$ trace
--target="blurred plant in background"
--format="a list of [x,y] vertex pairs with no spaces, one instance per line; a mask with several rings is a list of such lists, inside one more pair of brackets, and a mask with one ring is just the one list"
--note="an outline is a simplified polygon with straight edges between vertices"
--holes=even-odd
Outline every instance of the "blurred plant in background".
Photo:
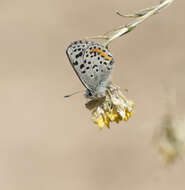
[[178,120],[173,117],[170,113],[167,113],[162,119],[162,121],[158,130],[158,131],[154,137],[154,141],[157,148],[157,149],[161,155],[161,158],[165,165],[171,164],[174,163],[177,159],[182,158],[183,155],[185,151],[185,119],[181,120]]
[[178,114],[177,116],[176,105],[176,93],[175,88],[171,88],[170,90],[166,89],[167,91],[165,99],[167,103],[166,110],[167,110],[165,115],[161,118],[161,122],[155,132],[153,137],[154,143],[155,146],[160,155],[161,159],[161,160],[165,165],[169,165],[175,163],[178,159],[182,158],[182,157],[185,152],[185,118],[182,117],[180,120]]

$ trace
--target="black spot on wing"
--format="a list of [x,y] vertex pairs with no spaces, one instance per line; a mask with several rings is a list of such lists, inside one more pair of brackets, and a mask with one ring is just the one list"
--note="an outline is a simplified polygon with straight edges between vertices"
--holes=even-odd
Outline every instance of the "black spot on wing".
[[93,70],[95,67],[99,67],[97,65],[93,65]]
[[72,64],[76,66],[78,65],[78,61],[76,61]]
[[82,52],[81,52],[76,55],[76,59],[81,56],[82,56]]
[[113,58],[110,62],[110,66],[111,65],[114,63]]
[[85,66],[86,65],[82,64],[80,65],[80,69],[84,68]]

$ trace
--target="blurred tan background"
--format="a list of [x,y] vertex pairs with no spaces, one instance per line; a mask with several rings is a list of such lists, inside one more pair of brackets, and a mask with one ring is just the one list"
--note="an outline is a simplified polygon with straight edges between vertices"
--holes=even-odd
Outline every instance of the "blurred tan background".
[[133,32],[122,38],[115,40],[110,47],[116,61],[116,65],[113,72],[113,81],[123,89],[128,88],[129,92],[125,95],[136,103],[135,113],[128,122],[112,126],[110,130],[106,129],[99,131],[96,125],[91,122],[90,113],[84,106],[85,99],[81,93],[67,100],[62,97],[67,94],[83,88],[71,67],[65,53],[66,47],[73,41],[89,36],[99,35],[117,26],[127,23],[131,20],[124,19],[116,15],[114,11],[118,10],[122,13],[130,13],[157,4],[159,0],[92,0],[31,0],[0,0],[0,7],[0,190],[60,190],[64,189],[71,190],[123,190],[172,190],[176,189],[181,190],[185,189],[185,167],[184,160],[179,160],[175,165],[165,168],[160,162],[158,153],[152,143],[152,137],[164,114],[168,112],[167,108],[169,91],[177,91],[176,113],[179,118],[183,117],[185,112],[184,92],[185,74],[184,32],[185,28],[184,20],[185,16],[185,1],[177,1],[158,15],[154,16],[138,27]]

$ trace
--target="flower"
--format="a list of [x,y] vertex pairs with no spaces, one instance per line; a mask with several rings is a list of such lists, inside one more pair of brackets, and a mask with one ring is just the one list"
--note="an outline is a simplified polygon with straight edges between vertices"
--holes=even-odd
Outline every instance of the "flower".
[[156,145],[157,143],[158,150],[161,155],[162,160],[166,166],[167,165],[174,163],[177,159],[181,157],[185,151],[185,120],[183,121],[184,120],[177,121],[176,118],[175,120],[171,114],[166,114],[168,115],[164,116],[163,120],[158,132],[156,140]]
[[120,88],[116,86],[110,85],[107,89],[105,94],[107,94],[105,96],[97,97],[92,98],[89,102],[86,103],[86,107],[90,110],[92,111],[92,119],[94,123],[98,125],[99,129],[103,129],[105,126],[110,129],[110,125],[113,121],[114,122],[118,123],[123,120],[126,121],[130,118],[133,113],[133,111],[134,103],[131,101],[126,99],[126,97],[121,93]]

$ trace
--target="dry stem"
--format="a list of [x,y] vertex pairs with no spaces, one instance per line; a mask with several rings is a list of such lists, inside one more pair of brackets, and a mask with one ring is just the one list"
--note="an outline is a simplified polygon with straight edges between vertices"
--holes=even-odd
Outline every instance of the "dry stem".
[[123,15],[118,12],[116,13],[120,16],[125,17],[136,18],[134,21],[128,24],[112,30],[102,35],[93,37],[90,37],[90,39],[100,39],[105,40],[104,46],[107,48],[108,48],[108,45],[115,39],[128,33],[129,32],[131,32],[137,25],[141,23],[148,18],[158,13],[163,9],[170,5],[174,0],[162,0],[159,5],[153,6],[154,7],[144,9],[136,12],[136,13],[128,15]]

